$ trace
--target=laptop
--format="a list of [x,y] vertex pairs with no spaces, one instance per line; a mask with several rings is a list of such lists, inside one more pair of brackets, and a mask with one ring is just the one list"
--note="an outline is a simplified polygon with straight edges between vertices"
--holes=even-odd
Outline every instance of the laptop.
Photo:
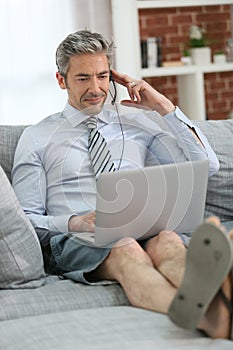
[[115,242],[124,237],[133,237],[137,240],[147,239],[157,234],[163,230],[170,230],[180,233],[191,233],[203,221],[208,178],[208,160],[201,160],[199,161],[190,161],[182,163],[159,165],[136,169],[119,171],[110,173],[102,173],[99,177],[97,181],[96,214],[96,224],[95,233],[90,233],[86,232],[80,233],[68,233],[74,238],[76,237],[97,246],[110,246]]

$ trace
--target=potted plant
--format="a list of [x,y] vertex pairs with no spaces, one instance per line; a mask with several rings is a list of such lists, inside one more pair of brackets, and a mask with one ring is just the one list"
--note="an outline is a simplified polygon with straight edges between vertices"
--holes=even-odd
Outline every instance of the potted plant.
[[200,65],[210,64],[211,62],[211,50],[208,46],[207,37],[206,39],[205,31],[201,28],[196,25],[191,25],[190,29],[189,38],[189,43],[191,59],[193,64]]

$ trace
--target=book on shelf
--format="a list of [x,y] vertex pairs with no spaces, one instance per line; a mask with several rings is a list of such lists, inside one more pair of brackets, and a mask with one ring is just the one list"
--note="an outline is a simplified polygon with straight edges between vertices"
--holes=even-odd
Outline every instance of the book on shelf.
[[161,38],[159,37],[149,37],[149,38],[142,40],[141,41],[141,64],[142,68],[147,68],[158,67],[162,66],[162,57]]

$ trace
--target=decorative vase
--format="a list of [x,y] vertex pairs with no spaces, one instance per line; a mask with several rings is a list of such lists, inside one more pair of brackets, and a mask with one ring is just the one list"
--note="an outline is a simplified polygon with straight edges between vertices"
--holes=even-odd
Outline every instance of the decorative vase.
[[207,65],[211,63],[211,49],[208,47],[202,47],[198,48],[191,48],[190,52],[191,56],[192,64],[197,65]]
[[213,62],[217,64],[221,64],[226,63],[227,59],[226,61],[226,55],[224,54],[214,54],[213,57]]
[[181,62],[185,65],[191,65],[192,63],[191,56],[182,56],[181,58]]

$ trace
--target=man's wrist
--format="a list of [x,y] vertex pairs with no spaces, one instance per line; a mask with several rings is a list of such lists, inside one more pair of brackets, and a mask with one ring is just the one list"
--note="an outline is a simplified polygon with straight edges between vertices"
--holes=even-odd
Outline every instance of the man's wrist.
[[166,101],[161,101],[160,103],[156,104],[156,105],[153,109],[153,111],[155,111],[161,115],[162,116],[164,116],[170,113],[174,112],[176,107],[175,106],[172,102],[166,99],[164,100]]
[[77,224],[76,219],[74,219],[78,216],[77,215],[73,215],[69,218],[68,225],[68,231],[71,232],[75,232]]

